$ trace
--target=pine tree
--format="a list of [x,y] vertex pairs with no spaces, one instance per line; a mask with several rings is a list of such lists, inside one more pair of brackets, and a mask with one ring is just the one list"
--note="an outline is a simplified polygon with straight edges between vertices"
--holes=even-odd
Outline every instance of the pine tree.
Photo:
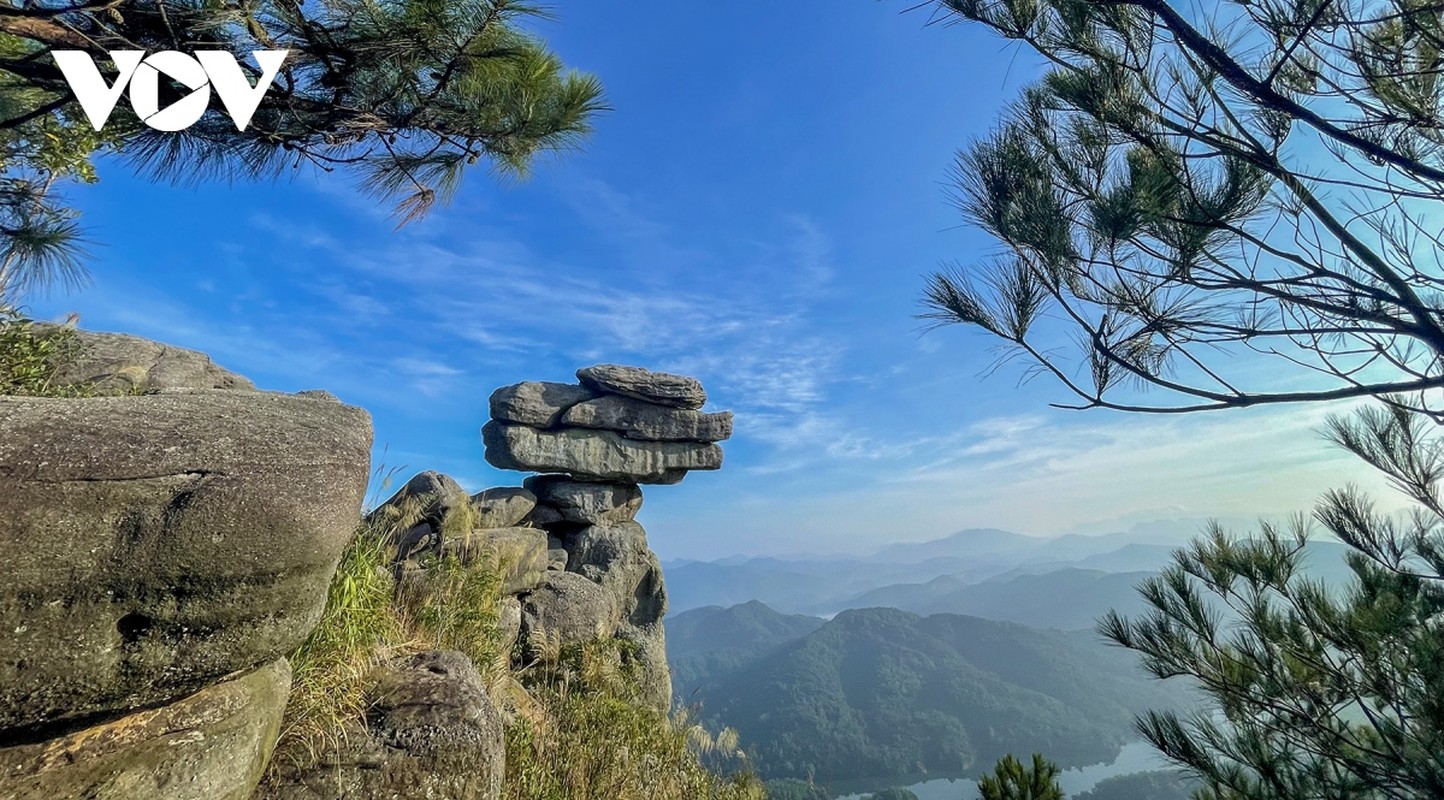
[[[1042,55],[1049,72],[1009,110],[997,131],[961,152],[955,176],[959,209],[1003,246],[1001,258],[936,273],[926,289],[927,319],[979,327],[1075,396],[1062,407],[1175,412],[1372,397],[1381,405],[1329,421],[1332,440],[1385,474],[1413,505],[1406,516],[1386,514],[1356,488],[1333,490],[1308,517],[1240,539],[1215,527],[1140,589],[1151,610],[1140,619],[1106,616],[1099,628],[1111,641],[1138,652],[1153,675],[1195,682],[1214,704],[1195,716],[1153,711],[1138,721],[1141,732],[1167,757],[1201,780],[1200,800],[1369,800],[1444,797],[1444,443],[1436,423],[1444,422],[1444,274],[1439,261],[1444,174],[1444,5],[1424,0],[1253,0],[1186,6],[1158,0],[944,0],[940,12],[980,23]],[[1350,546],[1351,582],[1329,588],[1300,574],[1305,542],[1318,527]]]
[[[0,290],[76,276],[76,221],[53,196],[55,184],[69,178],[92,179],[91,154],[113,150],[148,177],[181,183],[212,179],[275,178],[303,166],[348,175],[366,192],[395,204],[400,222],[414,221],[455,191],[465,168],[479,162],[501,176],[523,176],[537,154],[573,147],[603,107],[599,82],[570,70],[523,26],[542,12],[516,0],[260,0],[124,0],[89,3],[23,0],[0,6],[0,140],[5,146],[0,192]],[[251,51],[285,49],[290,53],[246,130],[240,132],[213,95],[209,112],[186,131],[170,133],[146,128],[122,101],[99,137],[90,129],[50,51],[85,50],[101,64],[108,81],[116,74],[107,53],[119,50],[231,51],[257,80]],[[187,91],[162,84],[162,106]]]
[[1030,765],[1026,765],[1010,753],[996,764],[993,774],[985,776],[979,781],[978,788],[982,800],[1064,800],[1064,795],[1057,782],[1059,771],[1057,765],[1044,759],[1040,754],[1034,754]]
[[[925,298],[928,320],[980,327],[1037,371],[1055,377],[1075,398],[1070,407],[1166,412],[1383,395],[1428,412],[1432,399],[1416,393],[1444,387],[1444,277],[1437,258],[1444,236],[1437,224],[1444,188],[1444,8],[1428,0],[1257,0],[1187,5],[1155,0],[945,0],[941,12],[980,23],[1040,54],[1051,69],[1011,107],[996,130],[959,153],[954,198],[967,219],[998,239],[1003,255],[933,274]],[[1250,351],[1279,363],[1281,370],[1251,370]],[[1133,387],[1152,389],[1153,400],[1126,393]]]

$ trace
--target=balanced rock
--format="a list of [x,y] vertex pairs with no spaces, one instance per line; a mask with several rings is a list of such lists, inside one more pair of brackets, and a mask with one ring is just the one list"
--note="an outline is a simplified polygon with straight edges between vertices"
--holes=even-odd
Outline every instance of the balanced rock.
[[731,412],[705,413],[691,409],[667,407],[622,396],[610,395],[581,402],[569,408],[561,417],[562,424],[575,427],[605,429],[620,432],[630,440],[716,442],[729,438],[732,432],[733,416]]
[[643,368],[606,364],[580,369],[576,375],[583,385],[602,393],[620,395],[666,406],[687,409],[699,409],[706,403],[706,395],[699,381],[691,377],[651,371]]
[[9,729],[59,725],[175,701],[232,674],[279,659],[302,643],[320,616],[340,553],[355,530],[369,471],[372,431],[366,412],[346,405],[260,392],[202,391],[196,393],[74,399],[0,397],[0,539],[7,547],[0,565],[0,741]]
[[639,487],[632,483],[602,483],[572,480],[564,476],[545,475],[527,478],[526,485],[540,501],[557,510],[565,521],[590,525],[625,522],[634,519],[643,502],[642,493]]
[[523,635],[529,643],[533,637],[555,638],[562,646],[589,642],[597,638],[611,638],[622,620],[613,595],[595,582],[572,572],[548,571],[537,589],[522,597]]
[[[222,389],[254,391],[254,384],[244,377],[219,367],[206,354],[125,334],[72,330],[69,334],[76,337],[78,346],[74,355],[59,366],[54,382],[65,385],[89,385],[99,393],[123,395],[169,389]],[[36,325],[36,332],[43,334],[63,330],[58,326]]]
[[569,474],[576,477],[606,481],[663,484],[679,482],[689,470],[718,470],[722,463],[722,449],[713,443],[677,442],[654,442],[630,440],[613,431],[568,428],[555,431],[543,431],[523,425],[506,425],[493,420],[484,427],[485,456],[488,462],[501,469]]
[[537,497],[527,489],[519,487],[499,487],[485,490],[472,496],[471,500],[476,516],[476,526],[480,528],[504,528],[517,526],[530,514],[537,504]]
[[593,398],[597,395],[589,389],[578,385],[547,382],[528,381],[497,389],[490,397],[490,412],[493,419],[541,428],[549,428],[557,423],[566,410],[579,403]]
[[236,678],[220,682],[167,705],[139,711],[45,741],[0,748],[0,796],[10,800],[62,800],[69,797],[96,800],[251,800],[276,740],[290,688],[290,668],[284,658]]

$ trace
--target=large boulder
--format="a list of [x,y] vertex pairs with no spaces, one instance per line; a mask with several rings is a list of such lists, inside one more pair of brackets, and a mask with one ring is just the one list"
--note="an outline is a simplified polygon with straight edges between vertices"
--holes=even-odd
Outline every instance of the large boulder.
[[455,651],[426,651],[383,670],[363,730],[354,731],[339,743],[339,751],[328,754],[318,763],[302,769],[278,763],[257,795],[258,800],[399,800],[403,798],[434,798],[438,800],[498,800],[505,771],[504,722],[473,663],[463,654]]
[[568,542],[568,572],[579,574],[597,583],[611,594],[621,615],[633,625],[648,625],[660,622],[667,609],[667,599],[661,566],[656,554],[649,548],[644,529],[634,521],[607,526],[593,526],[585,529]]
[[547,475],[527,478],[526,485],[542,503],[557,510],[565,521],[590,525],[618,523],[633,520],[640,509],[643,501],[642,492],[636,484],[627,483],[621,484],[578,481],[563,476]]
[[567,409],[576,404],[595,397],[595,392],[582,386],[547,382],[528,381],[497,389],[491,396],[489,402],[492,419],[542,428],[549,428],[556,424]]
[[485,457],[490,464],[501,469],[569,474],[575,477],[613,482],[666,484],[679,482],[688,470],[718,470],[722,463],[722,449],[715,444],[707,443],[638,441],[627,439],[614,431],[573,429],[542,431],[527,426],[502,424],[493,420],[484,426]]
[[62,800],[69,797],[91,800],[251,800],[278,734],[290,686],[290,668],[283,659],[234,679],[224,681],[167,705],[139,711],[45,741],[0,748],[0,796],[12,800]]
[[[54,381],[59,384],[89,384],[99,393],[122,395],[169,389],[208,389],[255,390],[253,383],[242,376],[219,367],[206,354],[124,334],[73,330],[78,346],[74,355],[59,366]],[[54,326],[37,325],[38,330],[56,330]]]
[[613,595],[595,582],[572,572],[549,571],[535,590],[522,597],[522,635],[529,646],[535,637],[554,639],[563,646],[588,642],[598,638],[611,638],[622,620]]
[[537,497],[527,489],[519,487],[500,487],[485,490],[472,496],[471,500],[476,516],[475,525],[479,528],[504,528],[516,526],[528,517],[537,504]]
[[231,674],[276,660],[299,645],[318,620],[340,552],[355,529],[369,471],[371,424],[365,411],[337,403],[257,392],[204,391],[194,393],[76,399],[0,397],[0,538],[7,550],[0,562],[0,739],[9,738],[172,702]]
[[641,440],[715,442],[727,439],[731,436],[733,425],[732,412],[706,413],[695,410],[662,406],[626,397],[609,395],[581,402],[568,409],[561,417],[562,424],[576,427],[612,430],[620,432],[627,438]]
[[576,374],[583,385],[602,393],[620,395],[666,406],[687,409],[699,409],[706,403],[706,394],[698,380],[691,377],[651,371],[637,367],[603,364],[579,370]]

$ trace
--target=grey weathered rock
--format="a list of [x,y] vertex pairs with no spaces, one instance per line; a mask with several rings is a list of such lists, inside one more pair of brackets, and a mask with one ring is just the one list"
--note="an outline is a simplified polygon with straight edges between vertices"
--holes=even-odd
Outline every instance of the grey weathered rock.
[[563,476],[547,475],[527,478],[526,485],[542,503],[558,510],[565,521],[588,524],[608,524],[629,521],[635,518],[642,505],[642,492],[636,484],[628,483],[619,484],[576,481]]
[[543,504],[538,504],[520,523],[521,525],[540,528],[548,528],[564,521],[561,511]]
[[400,800],[405,797],[444,800],[495,800],[500,797],[505,768],[504,722],[475,667],[464,654],[453,651],[427,651],[389,668],[380,679],[364,730],[354,731],[340,743],[341,751],[326,754],[319,764],[300,770],[282,763],[272,770],[257,796],[266,800]]
[[380,521],[389,522],[398,518],[403,507],[413,500],[420,503],[414,512],[423,517],[433,517],[439,519],[454,509],[464,507],[470,500],[464,489],[451,477],[433,470],[426,470],[414,476],[386,501],[367,515],[367,522]]
[[603,364],[578,370],[577,375],[582,384],[601,393],[620,395],[671,407],[687,409],[699,409],[706,403],[706,395],[699,381],[691,377],[651,371],[643,368],[608,364]]
[[567,409],[578,403],[596,397],[595,392],[578,385],[546,382],[528,381],[497,389],[490,397],[490,411],[493,419],[548,429],[556,424]]
[[524,520],[537,504],[537,497],[527,489],[519,487],[500,487],[488,489],[473,495],[471,499],[476,515],[476,526],[480,528],[504,528],[516,526]]
[[365,411],[344,405],[260,392],[209,391],[189,394],[73,399],[0,397],[0,539],[7,549],[0,563],[0,730],[59,723],[171,702],[230,674],[276,660],[300,644],[319,617],[339,554],[355,529],[369,471],[371,427]]
[[498,529],[476,530],[464,538],[447,541],[443,546],[444,551],[457,554],[464,563],[473,563],[481,558],[501,575],[501,594],[516,594],[531,590],[539,584],[548,564],[548,540],[546,532],[533,528],[513,527]]
[[585,401],[573,406],[564,413],[561,419],[562,424],[577,427],[603,429],[621,432],[626,438],[640,440],[714,442],[728,439],[732,433],[733,417],[732,412],[706,413],[690,409],[667,407],[622,396],[609,395]]
[[601,585],[612,595],[622,616],[634,625],[642,626],[660,622],[667,609],[667,600],[660,561],[648,545],[645,532],[635,521],[608,526],[592,526],[580,532],[568,544],[569,559],[568,571],[579,574]]
[[667,660],[664,629],[660,622],[639,626],[624,622],[617,632],[617,638],[632,645],[632,651],[627,657],[635,660],[639,669],[639,687],[643,699],[655,707],[667,711],[671,708],[673,690],[669,664]]
[[[89,384],[102,394],[129,394],[166,389],[222,389],[255,391],[254,384],[244,377],[219,367],[205,354],[126,334],[73,330],[78,342],[77,354],[58,369],[54,382],[60,384]],[[56,326],[36,325],[39,330],[52,329]]]
[[280,660],[236,678],[215,684],[167,705],[139,711],[41,742],[0,748],[0,796],[10,800],[62,800],[69,797],[96,800],[251,800],[276,740],[290,688],[290,665]]
[[504,651],[510,651],[519,638],[522,624],[522,608],[520,600],[514,596],[503,597],[498,613],[497,625],[499,640]]
[[528,640],[535,636],[554,637],[564,646],[613,636],[621,620],[613,595],[598,584],[580,575],[570,572],[548,571],[538,588],[521,598],[523,617],[522,635]]
[[501,424],[493,420],[484,426],[485,455],[488,462],[501,469],[569,474],[573,476],[605,481],[662,484],[679,482],[688,470],[715,470],[722,466],[722,450],[715,444],[671,442],[650,442],[629,440],[614,431],[570,429],[543,431],[525,426]]

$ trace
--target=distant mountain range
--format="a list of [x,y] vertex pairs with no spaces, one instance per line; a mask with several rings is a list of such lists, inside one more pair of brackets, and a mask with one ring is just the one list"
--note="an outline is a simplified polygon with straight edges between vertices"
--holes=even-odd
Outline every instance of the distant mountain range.
[[897,776],[968,776],[1007,752],[1043,752],[1066,767],[1110,760],[1125,742],[1135,739],[1131,726],[1133,712],[1176,704],[1186,692],[1143,675],[1131,653],[1105,646],[1094,633],[1034,629],[1016,624],[953,614],[923,616],[895,609],[875,608],[843,611],[830,620],[778,613],[760,602],[696,609],[668,618],[669,648],[677,697],[685,704],[700,705],[704,720],[736,728],[764,777],[815,777],[818,783]]
[[[867,557],[732,558],[714,562],[682,561],[664,563],[673,613],[708,606],[727,607],[756,600],[785,613],[829,616],[845,609],[890,606],[922,613],[962,613],[1044,627],[1072,629],[1091,628],[1094,620],[1110,608],[1131,612],[1141,608],[1133,588],[1142,579],[1171,563],[1174,550],[1185,545],[1192,532],[1144,531],[1093,536],[1069,535],[1047,539],[992,529],[966,530],[934,541],[890,545]],[[1309,543],[1310,574],[1333,582],[1349,575],[1342,557],[1345,547],[1337,542],[1321,541]]]

